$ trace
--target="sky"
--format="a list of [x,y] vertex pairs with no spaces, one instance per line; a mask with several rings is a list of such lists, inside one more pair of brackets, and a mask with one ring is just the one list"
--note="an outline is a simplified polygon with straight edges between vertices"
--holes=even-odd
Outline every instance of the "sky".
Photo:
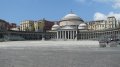
[[81,17],[84,21],[101,20],[105,19],[109,16],[114,16],[118,19],[120,19],[120,0],[0,0],[0,19],[6,20],[7,21],[11,23],[15,23],[19,24],[21,21],[28,20],[39,20],[45,18],[47,20],[49,20],[54,21],[59,20],[67,14],[70,13],[71,10],[76,14]]

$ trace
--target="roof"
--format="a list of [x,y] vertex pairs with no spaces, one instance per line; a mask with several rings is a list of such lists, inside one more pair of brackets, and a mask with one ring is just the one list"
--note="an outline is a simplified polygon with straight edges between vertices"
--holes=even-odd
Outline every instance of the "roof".
[[70,13],[68,14],[61,19],[63,20],[78,20],[83,21],[80,17],[73,13]]

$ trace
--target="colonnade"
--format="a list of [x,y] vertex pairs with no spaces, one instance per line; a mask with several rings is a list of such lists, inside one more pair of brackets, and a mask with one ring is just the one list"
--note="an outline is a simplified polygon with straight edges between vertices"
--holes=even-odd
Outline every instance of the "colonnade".
[[77,31],[75,30],[59,30],[61,31],[57,31],[57,39],[75,39],[77,36]]
[[87,32],[83,31],[79,32],[77,38],[80,40],[90,40],[95,39],[99,40],[102,39],[106,39],[107,37],[107,39],[111,38],[116,39],[120,39],[120,31],[118,30],[111,30],[107,31],[108,30],[104,31],[92,31],[94,32],[90,31],[85,31]]

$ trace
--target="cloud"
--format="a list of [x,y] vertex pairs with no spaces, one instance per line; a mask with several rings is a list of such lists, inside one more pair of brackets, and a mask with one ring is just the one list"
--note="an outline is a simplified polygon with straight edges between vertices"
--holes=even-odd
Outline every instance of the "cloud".
[[110,3],[113,8],[116,9],[120,9],[120,0],[91,0],[93,1],[103,3]]
[[117,20],[120,20],[120,13],[117,13],[111,12],[107,15],[110,16],[115,16]]
[[94,20],[106,20],[107,18],[108,17],[113,16],[118,20],[120,20],[120,13],[118,13],[110,12],[110,13],[106,15],[102,13],[98,12],[97,11],[94,15]]
[[111,2],[111,0],[92,0],[92,1],[104,3],[109,2]]
[[120,2],[120,0],[91,0],[93,1],[105,3],[108,2],[114,2],[112,3],[116,2]]
[[94,20],[106,20],[107,18],[107,16],[99,12],[96,12],[94,15]]
[[120,9],[120,2],[116,3],[113,5],[111,6],[116,9]]
[[112,8],[116,9],[120,9],[120,0],[74,0],[77,2],[83,3],[87,3],[91,1],[92,2],[105,3],[105,4],[108,3],[110,4]]

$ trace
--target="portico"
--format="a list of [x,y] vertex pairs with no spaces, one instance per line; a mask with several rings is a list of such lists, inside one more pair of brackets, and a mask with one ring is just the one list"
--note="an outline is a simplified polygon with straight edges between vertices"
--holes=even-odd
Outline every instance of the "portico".
[[75,39],[77,35],[77,30],[58,30],[57,33],[57,39],[63,39],[67,40],[71,39]]
[[55,38],[63,40],[76,40],[77,38],[78,29],[83,30],[83,29],[87,29],[87,26],[81,18],[77,15],[72,12],[68,14],[62,18],[59,22],[59,24],[54,24],[52,27],[52,31],[54,31],[58,34],[57,35]]

